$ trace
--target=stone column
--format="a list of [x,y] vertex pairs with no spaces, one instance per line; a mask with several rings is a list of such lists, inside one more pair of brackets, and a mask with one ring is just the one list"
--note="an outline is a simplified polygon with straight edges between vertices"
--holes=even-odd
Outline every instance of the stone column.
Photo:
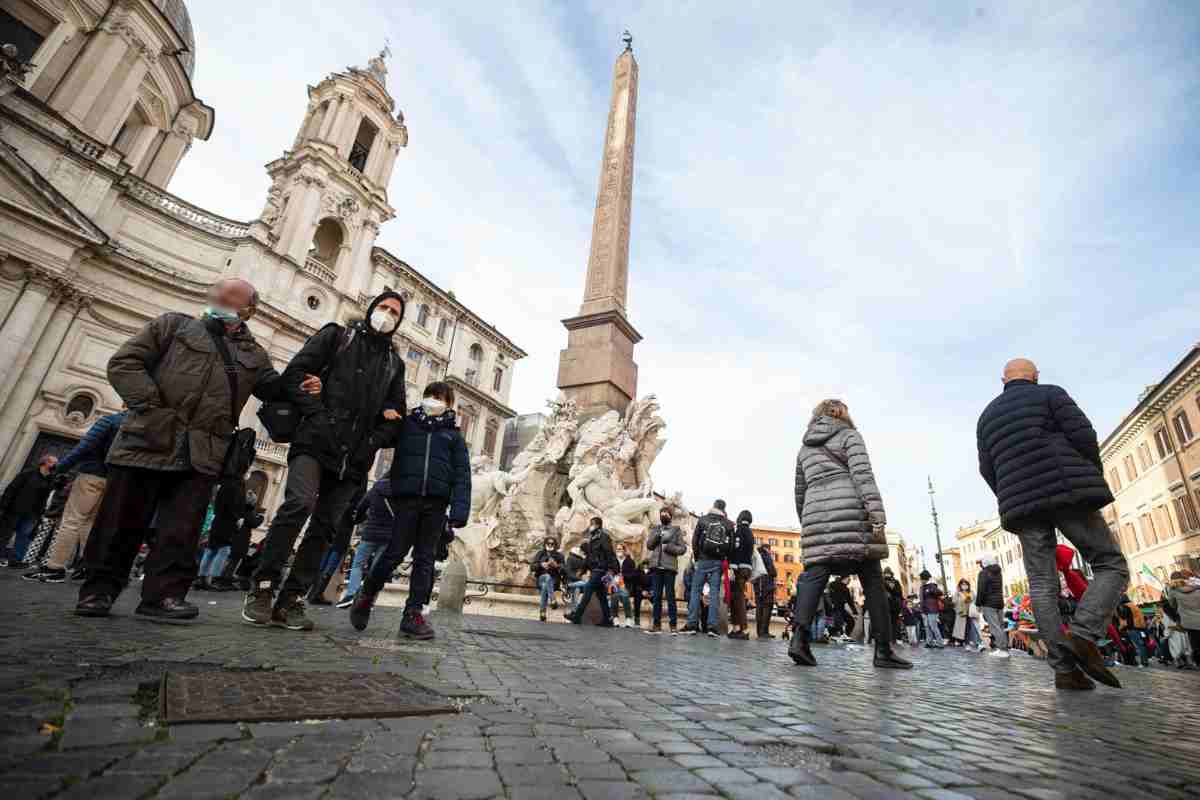
[[145,180],[155,186],[165,189],[183,157],[192,144],[192,133],[178,124],[172,131],[168,132],[146,171]]
[[142,176],[149,167],[151,149],[163,133],[151,125],[143,125],[138,128],[134,139],[125,158],[135,176]]
[[286,218],[280,231],[278,246],[278,252],[293,259],[298,263],[302,264],[312,243],[312,238],[317,211],[320,205],[321,190],[326,186],[318,176],[302,170],[296,179],[286,211]]
[[130,48],[131,30],[124,21],[109,21],[93,32],[83,51],[50,99],[50,105],[69,119],[82,127],[89,112],[104,93],[104,89]]
[[9,453],[8,464],[4,465],[6,469],[12,467],[12,457],[23,458],[24,454],[12,454],[12,447],[28,419],[29,412],[58,356],[81,307],[87,302],[86,298],[65,284],[60,284],[51,302],[54,307],[40,336],[36,341],[25,369],[19,378],[11,376],[10,381],[15,384],[0,417],[0,452]]
[[111,144],[136,102],[138,87],[157,58],[157,54],[153,53],[146,45],[139,43],[139,49],[130,48],[119,67],[115,70],[107,90],[111,92],[112,102],[98,104],[89,112],[87,120],[95,137],[101,141]]
[[0,332],[0,410],[3,410],[20,376],[26,368],[34,348],[56,303],[50,303],[54,285],[51,277],[41,269],[31,268],[27,274],[27,282]]
[[398,142],[388,141],[386,151],[381,158],[376,170],[369,176],[376,184],[386,189],[390,181],[390,177],[401,146]]
[[319,130],[313,137],[328,143],[332,142],[331,132],[335,130],[339,120],[343,113],[346,106],[346,95],[338,94],[330,104],[323,119]]
[[379,224],[371,219],[365,219],[360,227],[358,239],[355,248],[355,257],[351,269],[351,280],[348,291],[354,299],[360,294],[369,291],[373,270],[371,255],[374,243],[379,231]]

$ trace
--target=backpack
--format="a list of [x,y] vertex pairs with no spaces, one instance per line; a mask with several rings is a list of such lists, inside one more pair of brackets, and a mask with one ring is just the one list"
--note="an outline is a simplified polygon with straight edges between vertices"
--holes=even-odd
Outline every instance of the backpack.
[[715,518],[707,522],[702,532],[701,543],[701,551],[703,555],[711,557],[723,557],[727,555],[730,547],[731,537],[723,519]]
[[[289,399],[267,401],[259,407],[257,415],[271,440],[281,444],[290,443],[298,431],[301,421],[301,415],[299,407]],[[347,350],[357,333],[355,329],[346,326],[341,328],[335,349],[320,377],[323,381],[327,376],[333,359]],[[337,323],[327,323],[332,326]]]

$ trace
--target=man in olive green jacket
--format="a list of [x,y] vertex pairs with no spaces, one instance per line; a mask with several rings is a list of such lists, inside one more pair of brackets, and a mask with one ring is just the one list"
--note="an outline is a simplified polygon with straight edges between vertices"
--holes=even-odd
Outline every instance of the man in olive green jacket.
[[[149,322],[117,350],[108,363],[108,379],[130,409],[109,451],[107,490],[84,555],[88,578],[80,590],[76,613],[81,616],[106,616],[125,584],[139,549],[152,530],[157,534],[146,564],[139,615],[177,620],[195,618],[199,610],[184,599],[196,573],[197,542],[212,490],[222,472],[240,413],[251,394],[263,400],[274,400],[284,391],[281,378],[245,324],[257,308],[258,294],[244,279],[226,279],[211,287],[208,307],[200,318],[169,312]],[[310,377],[302,389],[319,392],[319,380]],[[228,352],[234,368],[227,372],[221,344]]]

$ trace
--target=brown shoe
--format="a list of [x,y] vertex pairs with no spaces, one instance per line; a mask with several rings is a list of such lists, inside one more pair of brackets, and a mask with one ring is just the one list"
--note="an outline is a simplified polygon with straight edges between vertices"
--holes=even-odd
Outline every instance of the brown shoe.
[[1059,690],[1082,691],[1087,691],[1094,690],[1095,684],[1080,669],[1076,668],[1070,672],[1060,672],[1055,674],[1055,688]]
[[1065,642],[1067,646],[1075,656],[1078,667],[1091,678],[1113,688],[1121,688],[1121,684],[1115,675],[1105,666],[1104,659],[1098,648],[1093,642],[1074,635],[1068,632],[1065,636]]

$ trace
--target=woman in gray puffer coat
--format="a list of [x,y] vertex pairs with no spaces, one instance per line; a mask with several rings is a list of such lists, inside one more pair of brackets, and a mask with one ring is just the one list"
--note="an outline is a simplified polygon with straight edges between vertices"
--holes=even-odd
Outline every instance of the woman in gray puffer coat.
[[808,641],[812,618],[830,576],[857,574],[863,589],[875,645],[874,666],[883,668],[908,669],[913,665],[893,653],[890,612],[880,562],[889,555],[885,532],[886,515],[863,440],[858,432],[843,402],[833,399],[822,401],[815,409],[796,460],[795,500],[802,527],[801,542],[804,570],[798,578],[789,655],[797,665],[817,666]]

